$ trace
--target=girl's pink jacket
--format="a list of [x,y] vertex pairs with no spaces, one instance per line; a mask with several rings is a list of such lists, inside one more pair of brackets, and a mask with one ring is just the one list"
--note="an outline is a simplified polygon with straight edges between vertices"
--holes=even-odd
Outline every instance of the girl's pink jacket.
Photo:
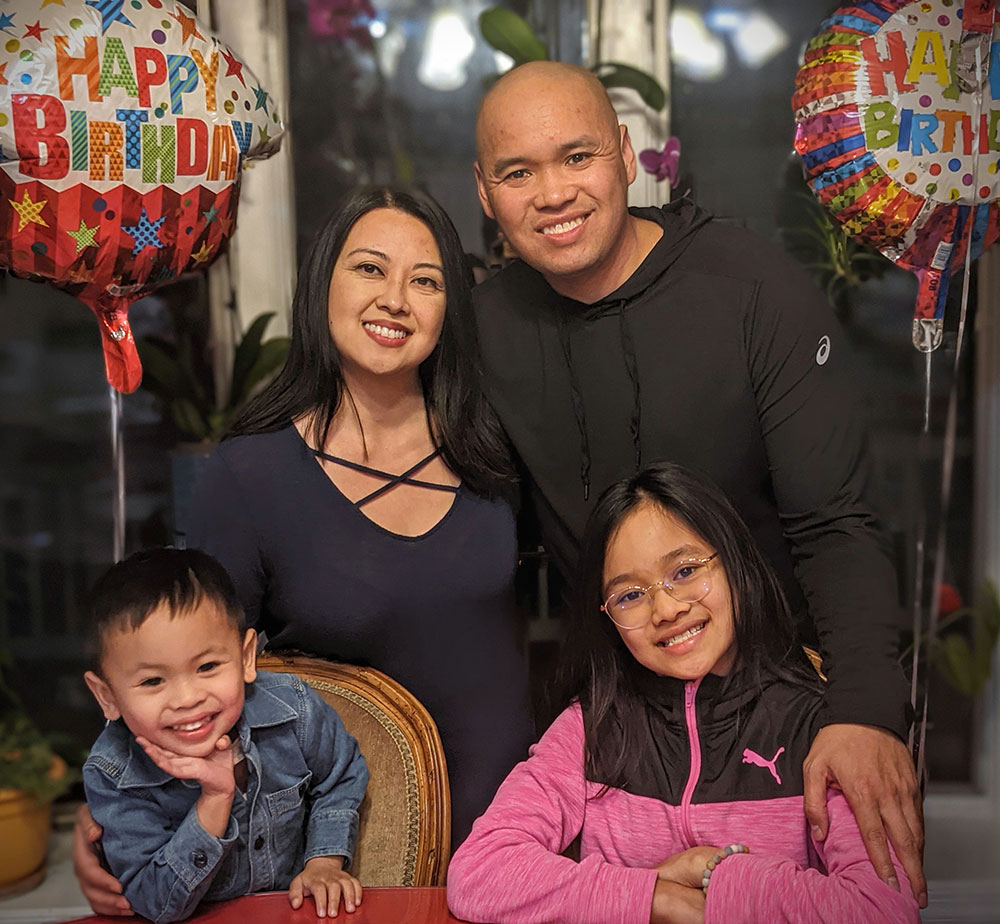
[[[869,861],[855,819],[843,795],[828,791],[829,832],[825,842],[814,842],[808,832],[801,795],[766,799],[691,804],[689,785],[679,806],[612,788],[599,798],[600,785],[584,780],[584,732],[581,708],[577,704],[565,710],[503,783],[491,805],[454,856],[448,872],[448,903],[454,915],[469,921],[508,924],[563,922],[570,924],[648,924],[658,865],[673,854],[698,845],[748,844],[751,854],[730,856],[715,868],[707,894],[705,924],[902,924],[919,921],[918,908],[902,868],[893,854],[900,892],[880,881]],[[581,839],[579,863],[560,855],[579,833]],[[691,772],[692,780],[700,774],[700,753],[695,736]]]

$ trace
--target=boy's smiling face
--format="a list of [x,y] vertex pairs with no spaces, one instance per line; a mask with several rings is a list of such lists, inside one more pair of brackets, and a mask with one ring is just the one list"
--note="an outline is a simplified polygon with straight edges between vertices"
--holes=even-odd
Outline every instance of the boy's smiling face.
[[242,638],[232,621],[215,601],[204,599],[191,609],[174,615],[166,604],[159,605],[138,629],[114,629],[104,638],[101,676],[88,671],[85,678],[108,720],[123,719],[132,733],[180,756],[206,757],[215,749],[218,739],[229,732],[240,718],[244,702],[244,683],[255,680],[256,633],[250,628]]

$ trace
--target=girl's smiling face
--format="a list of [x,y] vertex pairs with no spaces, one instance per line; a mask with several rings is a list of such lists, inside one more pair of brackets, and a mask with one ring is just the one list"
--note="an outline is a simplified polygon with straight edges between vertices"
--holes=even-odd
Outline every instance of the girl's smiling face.
[[693,603],[679,602],[662,587],[651,587],[664,579],[672,580],[682,562],[710,557],[715,551],[680,518],[651,502],[639,505],[628,514],[609,538],[605,551],[602,585],[604,599],[627,587],[649,587],[650,614],[647,623],[635,629],[616,628],[625,645],[640,664],[657,674],[685,680],[696,680],[710,673],[724,675],[730,672],[736,659],[735,622],[729,585],[722,565],[716,557],[709,565],[709,590],[701,600]]

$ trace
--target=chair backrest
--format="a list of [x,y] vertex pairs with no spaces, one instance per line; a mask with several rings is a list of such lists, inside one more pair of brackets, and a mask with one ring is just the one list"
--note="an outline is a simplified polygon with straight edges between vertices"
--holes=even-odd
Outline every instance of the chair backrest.
[[348,731],[356,738],[370,770],[370,783],[361,807],[358,849],[351,871],[366,886],[444,886],[450,852],[450,793],[444,753],[436,724],[421,703],[399,683],[375,669],[333,662],[297,653],[265,652],[258,656],[258,669],[297,674],[335,708]]

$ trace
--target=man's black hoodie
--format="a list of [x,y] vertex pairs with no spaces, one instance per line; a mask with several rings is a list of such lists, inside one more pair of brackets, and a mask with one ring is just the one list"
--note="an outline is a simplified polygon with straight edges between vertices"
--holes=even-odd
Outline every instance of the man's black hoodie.
[[905,736],[908,697],[896,660],[900,623],[894,574],[876,518],[864,497],[868,471],[866,440],[846,339],[830,309],[799,265],[749,231],[721,224],[689,202],[663,208],[631,209],[633,215],[660,224],[663,235],[628,281],[596,303],[585,304],[557,294],[539,273],[518,260],[475,289],[474,300],[487,392],[529,476],[544,544],[565,573],[571,573],[585,522],[598,496],[608,485],[655,461],[674,461],[709,475],[726,491],[778,573],[807,640],[819,644],[830,683],[822,723],[846,722],[878,725]]

